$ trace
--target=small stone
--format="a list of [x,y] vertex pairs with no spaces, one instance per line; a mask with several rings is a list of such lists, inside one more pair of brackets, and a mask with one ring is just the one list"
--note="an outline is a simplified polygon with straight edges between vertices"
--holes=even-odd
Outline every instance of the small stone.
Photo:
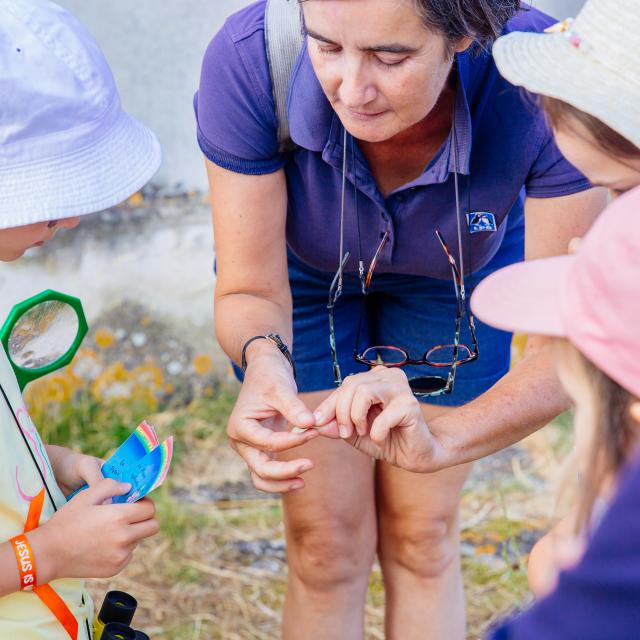
[[146,334],[140,332],[136,332],[131,335],[131,341],[134,346],[138,348],[143,347],[147,342],[147,338]]
[[175,376],[179,375],[183,370],[183,365],[179,362],[174,360],[167,365],[167,371],[170,375]]

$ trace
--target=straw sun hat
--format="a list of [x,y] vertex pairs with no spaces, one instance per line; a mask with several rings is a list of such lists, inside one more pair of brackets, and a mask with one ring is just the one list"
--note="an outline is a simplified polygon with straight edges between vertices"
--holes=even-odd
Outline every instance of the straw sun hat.
[[140,189],[158,169],[162,158],[156,135],[123,111],[111,71],[98,45],[80,23],[64,9],[47,0],[0,0],[0,229],[92,213],[116,205]]
[[494,45],[493,56],[500,72],[511,84],[524,87],[531,92],[559,99],[597,118],[640,148],[640,119],[638,108],[640,101],[640,0],[588,0],[575,20],[569,19],[556,25],[543,34],[515,32],[498,39]]

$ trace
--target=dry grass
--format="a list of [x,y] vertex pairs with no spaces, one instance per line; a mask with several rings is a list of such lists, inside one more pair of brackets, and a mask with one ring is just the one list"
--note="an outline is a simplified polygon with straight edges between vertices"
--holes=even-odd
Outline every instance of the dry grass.
[[[107,589],[119,588],[132,593],[141,604],[134,623],[156,640],[274,640],[279,638],[280,613],[286,587],[286,568],[280,500],[252,491],[240,460],[227,447],[220,428],[225,416],[195,412],[159,415],[153,420],[160,431],[178,430],[182,452],[172,470],[170,482],[155,495],[164,528],[159,537],[140,546],[133,563],[117,579],[93,582],[91,589],[99,602]],[[558,443],[566,441],[566,427],[551,427],[533,436],[519,446],[478,463],[462,499],[462,557],[468,603],[469,639],[480,638],[490,623],[529,601],[526,579],[526,557],[532,543],[543,533],[550,521],[553,504],[548,486],[558,465]],[[380,571],[373,569],[366,609],[366,639],[383,639],[384,595]],[[219,422],[212,433],[211,422]]]

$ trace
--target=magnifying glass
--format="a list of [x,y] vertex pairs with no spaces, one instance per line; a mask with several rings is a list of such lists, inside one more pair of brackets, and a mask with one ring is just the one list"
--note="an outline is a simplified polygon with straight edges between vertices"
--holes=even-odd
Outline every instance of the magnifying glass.
[[0,341],[4,347],[14,371],[21,391],[30,382],[68,365],[72,360],[89,329],[80,299],[52,290],[46,290],[15,305],[0,330]]

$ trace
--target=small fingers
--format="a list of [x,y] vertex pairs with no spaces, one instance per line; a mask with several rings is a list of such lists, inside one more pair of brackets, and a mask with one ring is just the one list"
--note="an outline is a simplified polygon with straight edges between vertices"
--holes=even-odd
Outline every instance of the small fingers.
[[389,383],[383,382],[373,382],[359,385],[359,386],[354,394],[351,409],[351,418],[356,427],[358,435],[363,436],[367,434],[369,430],[369,423],[371,408],[379,405],[378,412],[380,412],[384,406],[385,400],[385,395],[393,394],[393,390],[389,388]]
[[336,402],[335,417],[340,435],[344,439],[350,438],[356,428],[351,418],[351,408],[354,395],[358,387],[356,380],[356,376],[350,376],[344,379],[343,384],[336,393]]
[[272,401],[268,404],[284,417],[290,424],[298,427],[307,428],[313,427],[315,423],[314,415],[294,391],[287,387],[278,387]]
[[159,533],[160,529],[160,524],[157,518],[153,517],[146,520],[131,524],[129,528],[130,536],[131,541],[135,543],[145,538],[152,537]]
[[104,479],[101,469],[104,462],[103,460],[89,456],[83,456],[78,465],[78,472],[83,481],[90,486],[92,486],[98,483]]
[[305,486],[303,478],[296,478],[288,480],[283,480],[279,481],[273,480],[265,480],[252,472],[251,475],[254,486],[260,491],[268,493],[287,493],[301,489]]
[[[290,483],[296,480],[300,480],[299,476],[304,473],[310,471],[314,466],[312,461],[305,458],[288,461],[273,460],[267,454],[254,448],[243,445],[238,445],[236,449],[244,459],[248,466],[254,480],[259,479],[259,483],[254,482],[257,488],[263,487],[265,483],[273,482],[278,483],[282,482]],[[269,491],[273,490],[280,491],[279,487],[278,489],[261,489]]]
[[387,439],[391,430],[396,424],[397,419],[395,410],[391,406],[388,407],[379,414],[372,423],[369,436],[372,441],[378,446],[382,447]]
[[154,517],[156,512],[155,504],[149,498],[144,498],[135,503],[119,505],[116,508],[125,510],[127,519],[129,523],[137,523],[145,521]]
[[342,387],[337,400],[336,419],[340,428],[340,432],[343,438],[350,438],[354,429],[359,436],[367,435],[369,411],[376,404],[383,406],[397,395],[403,393],[405,385],[408,394],[410,391],[405,374],[400,369],[378,366],[368,372],[348,377]]
[[335,419],[320,427],[316,428],[319,434],[322,436],[334,439],[341,439],[341,436],[338,427],[337,421]]
[[336,389],[324,400],[317,406],[314,412],[315,423],[317,427],[324,426],[334,420],[336,416],[336,407],[337,395],[340,389]]
[[258,420],[250,419],[245,419],[237,422],[235,430],[228,429],[229,436],[234,440],[250,446],[255,447],[264,451],[275,452],[285,451],[303,445],[318,436],[317,432],[313,429],[306,430],[302,433],[295,433],[291,431],[274,431],[261,425]]
[[371,440],[379,446],[382,446],[389,436],[391,430],[398,427],[415,427],[419,417],[415,413],[420,411],[419,405],[415,397],[407,398],[402,396],[398,396],[388,404],[380,414],[376,417],[371,426],[370,433]]
[[127,483],[122,483],[109,478],[104,478],[88,489],[79,493],[73,500],[85,502],[88,504],[100,505],[108,501],[115,496],[126,495],[131,489],[131,485]]

